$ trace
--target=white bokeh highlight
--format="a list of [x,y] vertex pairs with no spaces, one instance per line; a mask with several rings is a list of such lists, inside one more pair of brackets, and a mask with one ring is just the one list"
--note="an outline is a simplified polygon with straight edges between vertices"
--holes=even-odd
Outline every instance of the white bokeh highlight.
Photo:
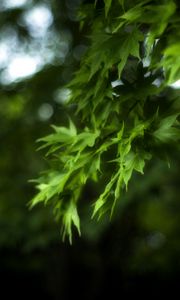
[[48,103],[44,103],[39,107],[38,112],[38,116],[41,121],[48,121],[46,120],[50,119],[54,112],[52,105],[51,105]]
[[30,32],[31,36],[36,37],[44,37],[44,36],[47,31],[47,30],[51,25],[53,21],[53,16],[51,11],[48,6],[44,5],[38,5],[36,6],[24,13],[23,18],[22,16],[22,21],[28,28]]
[[19,78],[31,76],[32,75],[37,71],[39,62],[37,61],[39,60],[34,57],[33,57],[26,55],[18,57],[14,57],[8,67],[7,70],[8,75],[11,81],[12,81]]
[[180,79],[170,85],[172,88],[176,89],[180,89]]
[[0,4],[0,8],[3,9],[9,9],[18,8],[23,6],[29,3],[31,3],[31,0],[1,0],[2,2]]
[[[63,30],[58,33],[52,25],[53,23],[53,17],[51,9],[47,4],[37,4],[32,7],[27,6],[26,10],[22,14],[19,20],[19,26],[26,27],[31,37],[30,39],[20,40],[16,29],[8,25],[0,30],[0,82],[4,85],[8,85],[25,79],[33,75],[44,68],[48,64],[62,65],[69,51],[70,45],[72,41],[72,36],[69,30]],[[25,0],[15,0],[14,5],[20,5],[31,2],[31,0],[23,1]],[[2,6],[2,2],[0,1],[0,9]],[[11,2],[3,1],[10,4]]]

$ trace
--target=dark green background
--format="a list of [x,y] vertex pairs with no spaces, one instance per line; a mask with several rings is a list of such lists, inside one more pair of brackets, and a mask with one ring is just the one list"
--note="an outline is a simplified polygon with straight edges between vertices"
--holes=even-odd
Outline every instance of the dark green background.
[[[145,297],[149,295],[172,293],[178,290],[180,271],[180,243],[179,232],[180,204],[179,200],[180,188],[179,174],[180,158],[178,151],[174,150],[170,158],[171,168],[157,158],[147,166],[143,177],[135,174],[130,184],[128,193],[123,195],[113,219],[110,223],[108,217],[97,223],[90,219],[92,211],[90,205],[93,200],[94,193],[92,187],[88,187],[80,204],[80,214],[82,222],[82,235],[81,239],[74,232],[74,241],[71,247],[68,242],[62,243],[60,236],[60,224],[56,224],[50,207],[37,206],[30,212],[27,204],[35,193],[34,187],[28,180],[36,177],[48,164],[43,156],[44,152],[37,152],[36,139],[50,132],[50,124],[67,124],[68,119],[67,115],[73,112],[64,108],[57,95],[61,95],[63,86],[70,80],[74,71],[78,68],[80,58],[88,43],[86,36],[87,27],[81,33],[76,18],[76,11],[81,0],[54,1],[27,1],[27,5],[17,8],[0,7],[0,45],[4,37],[8,38],[13,48],[13,36],[16,32],[20,45],[28,45],[27,49],[31,50],[36,38],[32,36],[29,27],[21,23],[24,14],[38,5],[44,5],[50,9],[53,17],[53,22],[49,28],[51,42],[48,47],[49,53],[54,54],[54,58],[51,62],[47,63],[36,73],[31,77],[5,84],[3,80],[3,73],[8,66],[0,65],[0,243],[0,265],[1,293],[5,292],[6,298],[16,296],[25,299],[35,297],[40,297],[50,299],[70,299],[74,297],[86,299],[96,299],[108,294],[112,295],[117,291],[119,297],[139,295],[142,293]],[[48,104],[53,112],[49,118],[42,118],[40,112],[44,104]],[[68,43],[68,50],[64,60],[58,56],[58,52],[65,51],[60,41]],[[40,39],[39,46],[43,47]],[[14,47],[14,52],[19,51]]]

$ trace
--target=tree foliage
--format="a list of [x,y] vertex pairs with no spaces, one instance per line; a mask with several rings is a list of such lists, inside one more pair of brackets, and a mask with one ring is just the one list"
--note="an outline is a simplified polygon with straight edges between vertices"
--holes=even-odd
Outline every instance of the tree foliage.
[[53,133],[38,140],[43,144],[40,148],[47,148],[47,158],[51,167],[36,180],[38,192],[31,202],[31,208],[39,202],[50,203],[54,208],[54,212],[57,220],[61,219],[63,239],[67,234],[72,242],[72,224],[76,227],[80,235],[80,222],[77,207],[84,188],[91,181],[96,182],[94,187],[99,184],[104,187],[93,205],[92,217],[100,217],[109,211],[112,216],[116,202],[120,200],[122,191],[128,188],[128,183],[135,171],[143,174],[146,163],[155,156],[159,156],[166,161],[172,146],[177,148],[180,135],[180,131],[178,118],[180,113],[179,97],[171,92],[171,85],[180,79],[180,60],[179,56],[180,44],[180,20],[178,3],[172,0],[152,1],[137,1],[107,0],[102,7],[97,0],[94,5],[88,4],[81,6],[79,13],[79,20],[81,27],[89,27],[89,46],[74,77],[67,87],[71,90],[71,96],[67,103],[69,107],[75,109],[75,118],[69,118],[69,127],[53,126]]

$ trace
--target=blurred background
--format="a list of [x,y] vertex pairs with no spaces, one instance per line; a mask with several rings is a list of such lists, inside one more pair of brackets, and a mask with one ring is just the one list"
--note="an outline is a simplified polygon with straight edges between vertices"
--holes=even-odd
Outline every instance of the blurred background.
[[112,221],[106,218],[98,223],[90,219],[92,209],[87,201],[94,196],[91,188],[80,205],[80,213],[82,221],[82,237],[78,238],[75,232],[73,245],[61,242],[60,225],[55,223],[50,207],[37,206],[32,210],[28,210],[28,203],[35,193],[34,186],[27,181],[35,177],[48,165],[43,153],[37,151],[36,139],[51,132],[50,124],[67,124],[69,111],[63,107],[71,91],[63,86],[71,79],[74,71],[78,68],[80,60],[87,47],[86,33],[80,32],[76,14],[81,0],[33,0],[0,0],[0,7],[0,278],[1,294],[5,293],[6,297],[16,295],[20,298],[30,299],[35,296],[47,299],[69,299],[76,297],[87,299],[96,299],[107,294],[112,295],[116,292],[119,297],[136,295],[152,296],[158,293],[176,292],[179,288],[180,268],[180,229],[179,225],[180,213],[180,181],[179,177],[180,161],[179,151],[174,150],[171,159],[171,168],[159,160],[150,163],[146,168],[145,176],[135,175],[129,187],[129,192],[123,195]]

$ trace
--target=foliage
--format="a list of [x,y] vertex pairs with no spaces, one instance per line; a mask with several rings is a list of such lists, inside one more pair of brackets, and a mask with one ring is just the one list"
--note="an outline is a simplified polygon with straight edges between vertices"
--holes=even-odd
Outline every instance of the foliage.
[[43,143],[40,148],[48,148],[47,157],[51,167],[36,180],[39,193],[31,200],[31,208],[39,202],[52,203],[57,220],[62,219],[63,238],[67,235],[72,243],[72,233],[71,228],[74,223],[80,235],[80,221],[77,210],[78,201],[82,197],[83,189],[91,182],[95,182],[94,189],[98,183],[103,189],[95,201],[92,216],[100,217],[109,210],[112,216],[116,202],[120,199],[122,191],[128,188],[128,183],[135,171],[143,174],[145,163],[156,155],[166,160],[171,149],[177,147],[180,134],[178,117],[180,113],[179,98],[172,93],[170,85],[180,79],[179,41],[180,23],[178,3],[171,0],[165,1],[124,1],[113,0],[104,2],[104,7],[99,7],[97,0],[94,6],[88,6],[89,10],[87,14],[86,5],[82,6],[79,16],[81,27],[88,25],[92,28],[89,33],[89,47],[81,62],[81,66],[68,86],[71,91],[71,97],[67,104],[75,110],[76,120],[69,119],[69,127],[53,126],[53,133],[38,140]]

